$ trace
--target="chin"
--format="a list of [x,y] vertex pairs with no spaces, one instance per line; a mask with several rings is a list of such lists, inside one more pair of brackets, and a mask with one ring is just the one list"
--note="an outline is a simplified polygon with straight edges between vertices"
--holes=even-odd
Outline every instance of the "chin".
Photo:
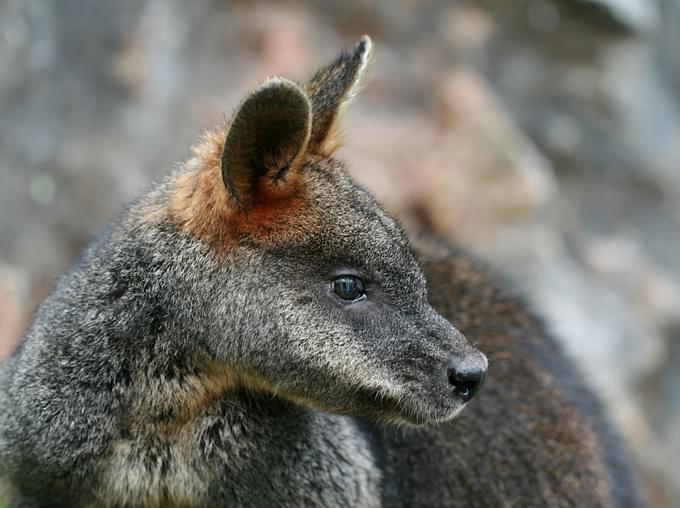
[[389,419],[394,423],[420,427],[423,426],[434,425],[434,426],[449,422],[457,417],[465,407],[465,403],[451,403],[444,406],[434,407],[428,407],[421,402],[408,406],[402,402],[398,415]]
[[391,390],[367,390],[358,390],[359,399],[356,400],[357,406],[351,406],[344,411],[337,408],[331,411],[340,414],[352,415],[370,419],[382,423],[400,425],[417,426],[438,425],[449,421],[457,417],[466,405],[463,401],[452,397],[432,398],[427,398],[421,393],[411,393],[404,391],[398,392]]

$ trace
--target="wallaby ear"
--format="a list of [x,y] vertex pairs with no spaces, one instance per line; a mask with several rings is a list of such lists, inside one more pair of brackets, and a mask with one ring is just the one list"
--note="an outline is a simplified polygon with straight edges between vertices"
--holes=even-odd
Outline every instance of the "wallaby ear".
[[232,199],[242,208],[247,208],[257,197],[258,185],[262,179],[267,178],[272,186],[283,185],[287,176],[299,167],[305,154],[311,131],[311,106],[306,94],[298,85],[286,79],[274,78],[265,82],[248,95],[239,108],[227,132],[221,158],[221,169],[223,181]]
[[311,101],[313,114],[312,129],[308,151],[325,155],[329,155],[339,146],[338,133],[338,125],[343,109],[356,94],[360,86],[363,75],[370,59],[372,44],[371,39],[365,34],[352,50],[342,52],[334,62],[318,71],[306,85],[306,89]]

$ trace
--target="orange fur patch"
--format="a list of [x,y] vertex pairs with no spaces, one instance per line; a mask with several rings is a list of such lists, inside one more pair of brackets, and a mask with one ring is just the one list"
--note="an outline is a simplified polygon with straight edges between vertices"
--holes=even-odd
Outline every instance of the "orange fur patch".
[[[269,382],[254,373],[235,366],[224,364],[208,359],[199,373],[184,377],[181,382],[143,376],[135,382],[142,390],[135,396],[135,405],[128,415],[127,425],[132,434],[139,434],[170,437],[181,436],[189,422],[193,421],[219,401],[224,394],[243,390],[253,393],[266,393],[312,409],[329,411],[338,410],[331,405],[318,404]],[[160,415],[172,415],[169,417],[159,418]]]
[[[138,385],[143,387],[143,392],[138,395],[135,408],[129,413],[128,425],[137,432],[148,433],[167,436],[180,434],[185,425],[196,418],[204,411],[215,403],[225,393],[242,389],[258,392],[274,393],[273,389],[258,377],[234,367],[227,366],[214,361],[208,361],[200,373],[186,377],[179,383],[166,380],[150,378],[138,380]],[[154,417],[160,414],[172,414],[171,418],[159,419]]]
[[232,200],[222,180],[221,165],[221,154],[226,132],[226,126],[207,133],[194,149],[194,158],[189,161],[187,171],[179,176],[175,184],[175,190],[168,204],[171,217],[188,233],[208,244],[220,253],[244,239],[267,245],[281,244],[316,228],[317,222],[309,206],[305,185],[299,168],[292,168],[281,182],[274,182],[269,176],[264,176],[257,182],[252,203],[245,210]]

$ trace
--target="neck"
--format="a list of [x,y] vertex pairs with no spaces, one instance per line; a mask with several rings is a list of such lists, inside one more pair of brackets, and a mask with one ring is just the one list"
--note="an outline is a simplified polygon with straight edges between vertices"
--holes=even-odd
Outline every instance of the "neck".
[[[198,383],[199,378],[185,377],[182,391],[175,385],[176,403],[147,406],[146,415],[156,415],[141,419],[141,413],[127,435],[116,441],[106,477],[108,496],[119,500],[147,498],[150,505],[200,504],[202,494],[219,492],[226,501],[237,499],[243,505],[281,506],[282,496],[290,506],[379,506],[378,489],[380,479],[367,443],[352,419],[310,410],[267,393],[253,391],[228,384],[233,378],[222,373],[219,381]],[[196,396],[196,402],[189,403],[190,396]],[[159,487],[149,492],[148,485]],[[139,492],[130,490],[138,484]],[[167,407],[176,408],[168,414]],[[149,463],[158,465],[149,469]]]

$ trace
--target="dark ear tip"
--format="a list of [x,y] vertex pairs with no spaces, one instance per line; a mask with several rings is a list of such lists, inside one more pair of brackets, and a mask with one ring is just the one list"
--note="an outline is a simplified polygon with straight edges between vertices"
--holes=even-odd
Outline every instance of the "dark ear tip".
[[249,98],[257,97],[261,95],[278,95],[292,97],[297,99],[303,103],[308,104],[308,100],[305,91],[297,84],[285,78],[279,77],[271,78],[261,84],[252,91]]
[[362,35],[358,43],[357,44],[357,48],[361,48],[370,47],[372,43],[372,41],[369,35],[365,34],[363,35]]
[[258,110],[260,115],[268,111],[274,114],[282,114],[284,110],[301,111],[308,117],[308,122],[311,123],[311,105],[305,92],[299,85],[285,78],[277,77],[268,79],[253,90],[241,105],[234,121],[236,123],[244,116],[249,118],[253,118],[253,111]]
[[369,54],[371,50],[372,46],[372,41],[369,35],[364,34],[356,45],[354,53],[360,55]]

